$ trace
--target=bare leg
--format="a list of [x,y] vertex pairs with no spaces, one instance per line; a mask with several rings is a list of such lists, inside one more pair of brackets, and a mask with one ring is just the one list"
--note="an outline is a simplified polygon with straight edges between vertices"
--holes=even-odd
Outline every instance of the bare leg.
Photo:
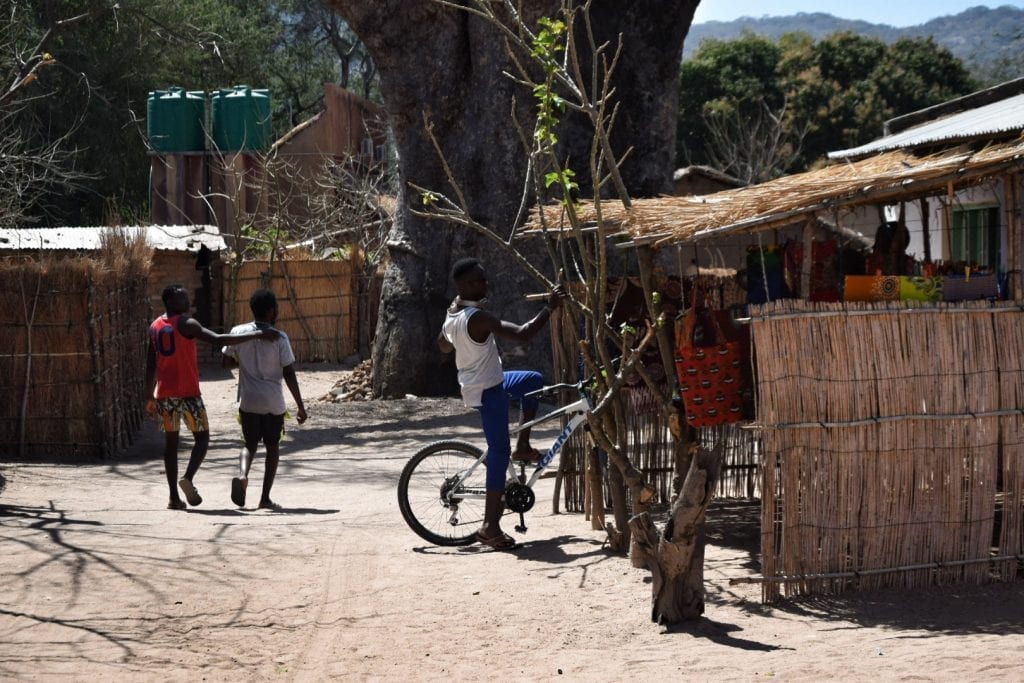
[[243,481],[247,480],[254,457],[258,449],[258,442],[252,443],[246,442],[240,450],[239,455],[239,476]]
[[[518,454],[532,452],[530,441],[531,428],[526,428],[518,432],[517,444],[514,453]],[[519,424],[521,425],[532,420],[537,416],[538,409],[535,405],[528,408],[525,408],[520,411],[520,419]]]
[[488,538],[500,537],[504,533],[500,526],[500,520],[504,511],[503,490],[486,491],[484,519],[480,534]]
[[184,478],[192,482],[207,453],[209,442],[209,431],[202,431],[193,433],[194,439],[194,444]]
[[265,469],[261,499],[259,507],[272,509],[277,507],[270,498],[270,492],[274,482],[279,461],[279,443],[265,443],[266,453],[266,458]]
[[259,440],[246,440],[239,452],[239,476],[232,480],[231,499],[238,507],[244,507],[249,474],[253,460],[258,448]]
[[179,437],[178,432],[166,432],[164,454],[165,472],[170,491],[169,503],[174,504],[181,504],[181,500],[179,495],[177,486],[178,478],[178,465],[177,456]]

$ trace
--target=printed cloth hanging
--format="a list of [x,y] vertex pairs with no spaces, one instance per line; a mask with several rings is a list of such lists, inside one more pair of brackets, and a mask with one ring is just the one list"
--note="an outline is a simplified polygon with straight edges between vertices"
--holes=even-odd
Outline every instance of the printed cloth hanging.
[[709,310],[699,317],[697,304],[704,299],[694,287],[693,303],[681,320],[677,322],[675,361],[687,424],[692,427],[707,427],[743,420],[743,355],[739,343],[726,339],[717,320]]
[[960,276],[889,276],[885,275],[845,276],[844,300],[872,302],[885,301],[957,301],[1000,298],[998,276],[993,273],[968,277]]

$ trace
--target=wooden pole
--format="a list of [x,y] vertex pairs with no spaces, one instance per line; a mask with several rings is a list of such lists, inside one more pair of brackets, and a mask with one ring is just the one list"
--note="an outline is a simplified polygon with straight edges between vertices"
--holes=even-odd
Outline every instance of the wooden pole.
[[28,405],[32,384],[32,361],[33,357],[32,338],[32,328],[36,312],[43,276],[41,269],[37,277],[37,283],[30,311],[24,288],[24,281],[20,279],[19,284],[21,289],[23,312],[24,313],[26,346],[24,383],[21,407],[19,430],[19,458],[24,459],[26,455],[26,430]]
[[945,224],[942,229],[944,258],[947,261],[952,261],[952,210],[955,199],[955,195],[952,181],[947,181],[947,187],[946,200],[943,206]]
[[803,256],[801,269],[800,292],[800,298],[806,300],[810,300],[811,290],[811,276],[813,260],[813,240],[816,223],[816,217],[812,215],[805,223],[803,229]]
[[920,200],[920,206],[922,230],[922,234],[924,257],[925,263],[932,263],[930,228],[930,215],[928,202],[928,198],[922,197]]
[[1021,209],[1020,176],[1016,174],[1006,174],[1004,178],[1004,205],[1006,217],[1007,233],[1007,274],[1008,298],[1012,296],[1014,303],[1021,304],[1024,300],[1024,293],[1021,286],[1021,264],[1020,260],[1021,246]]

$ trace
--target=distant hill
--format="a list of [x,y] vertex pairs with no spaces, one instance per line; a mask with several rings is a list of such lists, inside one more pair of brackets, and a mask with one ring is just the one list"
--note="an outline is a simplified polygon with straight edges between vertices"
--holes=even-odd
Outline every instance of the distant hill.
[[705,38],[728,40],[738,38],[746,31],[776,39],[787,32],[802,31],[818,39],[840,31],[847,31],[891,42],[900,37],[933,37],[938,44],[946,47],[981,78],[989,78],[1001,61],[1021,62],[1021,54],[1024,50],[1024,10],[1007,5],[994,9],[978,6],[966,10],[958,14],[936,18],[918,26],[897,28],[889,25],[842,19],[826,13],[804,13],[783,17],[743,17],[729,22],[713,21],[692,25],[684,45],[684,58],[690,55]]

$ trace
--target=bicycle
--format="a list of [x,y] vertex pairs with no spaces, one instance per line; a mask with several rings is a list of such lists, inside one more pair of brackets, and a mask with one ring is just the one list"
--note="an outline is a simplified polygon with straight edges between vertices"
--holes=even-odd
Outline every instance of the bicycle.
[[[486,452],[468,442],[457,440],[444,440],[430,444],[413,455],[403,469],[398,486],[398,502],[403,517],[412,530],[423,539],[440,546],[457,546],[468,545],[476,541],[476,533],[482,524],[485,495]],[[516,462],[509,460],[509,475],[504,494],[505,508],[519,514],[520,523],[514,527],[520,533],[527,531],[524,514],[532,508],[536,500],[533,488],[570,437],[586,420],[592,405],[583,382],[547,386],[526,395],[533,397],[541,397],[572,389],[579,393],[579,399],[511,430],[512,434],[562,416],[568,416],[567,423],[538,462],[530,478],[525,478],[525,463],[519,463],[520,473],[516,473]]]

